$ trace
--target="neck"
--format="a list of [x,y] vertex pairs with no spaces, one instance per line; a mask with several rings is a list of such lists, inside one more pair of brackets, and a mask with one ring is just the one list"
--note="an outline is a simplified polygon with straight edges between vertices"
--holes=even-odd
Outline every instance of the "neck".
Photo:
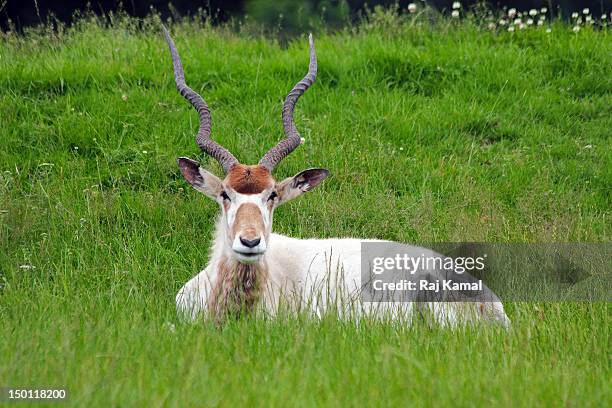
[[226,223],[223,217],[218,220],[213,248],[213,264],[217,269],[216,277],[208,304],[209,310],[218,323],[228,317],[237,317],[249,313],[254,309],[261,297],[268,280],[268,271],[265,259],[253,264],[245,264],[239,262],[229,255],[228,240],[225,227]]

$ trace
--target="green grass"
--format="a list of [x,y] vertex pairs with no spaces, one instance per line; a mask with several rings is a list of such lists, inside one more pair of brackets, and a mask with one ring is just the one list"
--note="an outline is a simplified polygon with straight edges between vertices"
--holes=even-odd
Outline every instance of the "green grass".
[[[70,406],[317,405],[491,405],[605,406],[610,404],[610,307],[608,303],[506,304],[514,329],[507,334],[490,328],[451,331],[420,324],[405,330],[388,323],[346,323],[330,317],[319,323],[305,318],[242,320],[218,329],[208,324],[182,325],[174,314],[174,295],[180,287],[204,266],[217,207],[186,185],[175,164],[176,156],[198,157],[218,174],[220,167],[200,155],[194,141],[197,115],[174,90],[169,53],[153,18],[138,28],[132,20],[119,20],[109,29],[88,21],[57,36],[34,32],[25,37],[2,37],[0,50],[0,387],[67,387]],[[277,168],[277,179],[316,165],[329,168],[333,175],[316,191],[278,210],[274,230],[297,237],[357,236],[411,242],[472,241],[501,242],[609,242],[612,169],[612,43],[609,32],[584,29],[576,34],[559,22],[548,35],[543,29],[493,33],[481,30],[472,22],[424,24],[384,19],[334,34],[316,34],[320,76],[296,109],[296,121],[307,142]],[[262,37],[189,23],[171,27],[185,67],[188,83],[204,95],[213,111],[213,135],[244,162],[253,163],[282,136],[280,109],[285,94],[307,69],[307,45],[303,37],[285,47]]]

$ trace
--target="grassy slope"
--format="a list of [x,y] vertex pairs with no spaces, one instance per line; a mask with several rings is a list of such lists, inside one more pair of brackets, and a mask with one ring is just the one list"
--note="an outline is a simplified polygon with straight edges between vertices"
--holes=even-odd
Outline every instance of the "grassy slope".
[[[610,401],[610,308],[604,304],[507,305],[515,329],[508,335],[491,330],[454,332],[418,326],[405,332],[390,325],[365,323],[361,328],[335,321],[243,321],[219,330],[206,326],[165,328],[176,320],[172,300],[179,287],[205,264],[215,205],[198,196],[181,178],[174,162],[176,156],[198,154],[193,138],[197,126],[195,114],[173,89],[168,51],[160,35],[149,27],[143,33],[124,22],[109,30],[89,24],[58,39],[38,36],[0,42],[0,316],[0,386],[67,386],[73,404],[184,403],[229,405],[236,402],[383,404],[489,403],[600,406]],[[297,108],[297,122],[307,142],[278,168],[277,178],[291,175],[308,166],[326,166],[334,173],[325,186],[278,211],[274,229],[295,236],[365,236],[405,241],[495,241],[500,242],[609,241],[612,104],[611,41],[608,33],[583,30],[576,36],[567,27],[500,35],[481,32],[469,26],[425,28],[380,23],[353,33],[317,37],[319,80]],[[190,84],[205,95],[213,111],[215,137],[246,162],[254,162],[281,137],[280,104],[289,87],[304,73],[307,62],[306,42],[293,42],[287,51],[269,41],[234,35],[222,30],[184,26],[173,29]]]

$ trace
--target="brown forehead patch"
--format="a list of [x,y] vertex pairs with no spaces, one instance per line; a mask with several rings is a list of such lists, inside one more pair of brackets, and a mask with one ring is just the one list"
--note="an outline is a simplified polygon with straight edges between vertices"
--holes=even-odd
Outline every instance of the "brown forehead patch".
[[274,185],[274,181],[269,171],[265,167],[258,165],[251,165],[251,166],[239,164],[235,166],[230,170],[225,179],[225,183],[232,189],[241,194],[258,194]]

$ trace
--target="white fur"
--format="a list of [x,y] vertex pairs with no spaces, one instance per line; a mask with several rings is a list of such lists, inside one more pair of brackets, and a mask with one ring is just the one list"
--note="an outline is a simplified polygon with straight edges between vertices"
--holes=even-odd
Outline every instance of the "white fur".
[[[308,176],[312,176],[316,186],[324,177],[312,171],[303,172],[293,177],[301,183],[294,183],[289,179],[277,184],[275,189],[282,192],[270,205],[269,200],[272,188],[257,194],[239,194],[227,185],[222,185],[216,177],[200,169],[203,175],[202,191],[221,205],[221,215],[217,222],[210,260],[206,268],[182,287],[176,297],[177,311],[188,320],[194,320],[207,311],[207,300],[216,281],[218,264],[223,258],[245,263],[262,263],[268,269],[268,279],[261,301],[262,310],[275,316],[281,306],[287,306],[291,312],[302,311],[318,316],[331,311],[343,316],[350,315],[354,317],[369,316],[380,318],[389,317],[393,319],[410,318],[415,311],[427,311],[438,323],[453,326],[461,322],[476,320],[490,320],[508,327],[509,321],[500,302],[493,301],[481,303],[439,302],[435,303],[365,302],[361,300],[361,243],[374,241],[348,238],[318,239],[297,239],[272,233],[273,212],[277,206],[298,196],[309,190],[309,180],[302,180]],[[232,232],[238,209],[245,203],[255,204],[260,210],[264,231],[257,231],[261,242],[252,248],[244,246],[239,240],[244,231]],[[422,252],[438,255],[427,249],[416,247],[406,247],[409,251]],[[220,187],[229,196],[229,203],[219,191]],[[487,313],[475,313],[477,307],[484,307]],[[257,224],[253,219],[253,230]]]
[[[349,313],[358,318],[365,315],[381,318],[388,317],[395,318],[410,317],[414,307],[414,303],[386,303],[360,302],[361,276],[361,242],[371,240],[349,239],[297,239],[277,234],[270,234],[267,250],[264,256],[268,268],[269,280],[262,302],[263,310],[274,316],[281,304],[319,316],[331,310],[343,314]],[[207,300],[216,278],[216,265],[220,258],[230,255],[224,242],[225,232],[223,217],[219,221],[210,261],[207,267],[183,286],[177,294],[176,303],[179,314],[188,320],[194,320],[206,311]],[[462,320],[461,314],[467,304],[450,302],[446,303],[433,303],[425,305],[438,323],[453,326]],[[507,327],[510,323],[500,302],[488,303],[487,308],[492,312],[489,320],[496,321]]]

